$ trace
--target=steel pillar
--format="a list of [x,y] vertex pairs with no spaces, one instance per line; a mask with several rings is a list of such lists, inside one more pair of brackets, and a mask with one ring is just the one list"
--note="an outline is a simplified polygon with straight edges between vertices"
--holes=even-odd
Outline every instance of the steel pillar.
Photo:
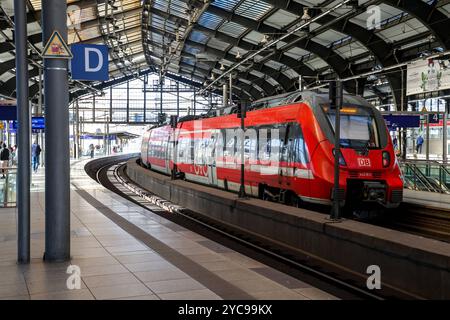
[[179,117],[180,109],[180,97],[179,82],[176,82],[177,94],[177,117]]
[[341,110],[343,101],[343,83],[338,80],[334,86],[334,83],[330,83],[330,92],[335,89],[335,94],[331,93],[330,97],[334,96],[336,100],[329,103],[335,103],[335,132],[334,155],[334,187],[333,204],[331,216],[331,219],[334,220],[340,219],[341,208],[340,185],[340,163],[339,161],[341,156],[340,145],[340,127],[341,129],[340,114]]
[[196,91],[194,90],[193,100],[193,104],[194,116],[196,115],[196,108],[197,100]]
[[[46,166],[45,185],[45,250],[44,259],[51,262],[66,261],[70,259],[70,176],[69,143],[68,74],[67,70],[68,64],[67,60],[59,59],[44,59],[44,93],[46,115],[45,142]],[[53,0],[42,0],[43,43],[47,43],[54,31],[58,31],[63,39],[67,40],[67,1]]]
[[17,143],[20,150],[18,154],[17,200],[18,208],[18,263],[29,263],[30,259],[30,106],[28,97],[29,91],[28,67],[27,54],[27,21],[26,2],[22,0],[14,0],[14,6],[16,62],[16,85],[17,107],[18,130],[17,135]]
[[448,161],[448,126],[447,122],[449,117],[450,105],[450,99],[449,99],[445,101],[445,109],[443,123],[443,161],[446,162]]

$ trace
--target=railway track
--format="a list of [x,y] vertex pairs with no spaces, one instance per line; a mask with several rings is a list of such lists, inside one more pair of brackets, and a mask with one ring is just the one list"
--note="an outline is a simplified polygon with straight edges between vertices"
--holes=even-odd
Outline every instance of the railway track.
[[[343,279],[338,276],[338,272],[326,270],[319,264],[311,263],[307,256],[296,255],[291,252],[282,250],[268,239],[262,239],[245,231],[218,223],[159,197],[136,185],[128,178],[124,170],[126,158],[116,157],[103,160],[86,166],[86,171],[92,178],[112,191],[144,207],[148,205],[156,205],[161,208],[161,212],[155,212],[163,217],[209,238],[277,269],[303,281],[308,282],[343,299],[371,299],[400,298],[412,298],[403,292],[399,293],[394,290],[390,290],[378,295],[361,287],[360,282],[353,278]],[[400,209],[387,215],[381,219],[369,222],[387,228],[407,232],[438,240],[450,242],[450,212],[408,204],[403,204]]]
[[436,208],[403,203],[398,210],[392,212],[384,217],[379,223],[379,225],[396,230],[403,231],[445,242],[450,242],[450,210],[438,209]]
[[311,261],[310,257],[294,254],[275,245],[268,239],[263,239],[242,230],[213,221],[161,198],[139,187],[129,180],[124,171],[125,166],[124,159],[111,159],[101,163],[87,165],[85,169],[91,177],[110,190],[144,207],[155,204],[161,208],[161,212],[154,212],[171,221],[181,225],[212,240],[283,272],[343,299],[359,299],[382,300],[389,298],[418,298],[403,292],[398,292],[389,288],[382,290],[382,294],[366,289],[358,278],[342,277],[337,270],[331,270],[316,261]]

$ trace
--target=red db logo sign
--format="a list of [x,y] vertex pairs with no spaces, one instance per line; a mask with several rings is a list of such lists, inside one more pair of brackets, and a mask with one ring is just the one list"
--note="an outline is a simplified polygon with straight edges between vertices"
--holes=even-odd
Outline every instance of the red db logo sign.
[[358,158],[358,163],[360,167],[371,167],[371,162],[369,158]]

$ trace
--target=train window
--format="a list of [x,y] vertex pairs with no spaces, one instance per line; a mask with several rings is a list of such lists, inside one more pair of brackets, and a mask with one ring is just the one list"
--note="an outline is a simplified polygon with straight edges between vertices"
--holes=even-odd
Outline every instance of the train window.
[[178,157],[177,161],[181,163],[184,163],[185,149],[185,140],[184,138],[180,138],[178,141],[177,146],[177,151]]
[[293,161],[297,163],[300,163],[306,165],[309,161],[307,149],[302,130],[299,124],[295,124],[295,132],[293,132],[294,137],[293,152]]
[[265,126],[261,126],[256,128],[258,141],[258,159],[264,161],[269,159],[270,157],[270,144],[271,134],[270,127]]
[[[341,139],[341,147],[345,148],[362,149],[368,148],[373,149],[380,148],[380,141],[377,123],[372,111],[368,108],[360,107],[343,107],[340,117],[341,117],[340,131]],[[327,106],[323,106],[323,109],[327,116],[330,126],[334,132],[335,120],[335,115],[334,110],[329,110]]]
[[[248,158],[252,160],[256,160],[257,158],[257,138],[256,134],[254,134],[250,134],[245,137],[244,144],[244,154],[249,157]],[[255,133],[254,128],[249,128],[248,133],[251,130]]]
[[194,163],[195,157],[195,141],[194,139],[190,139],[190,150],[191,148],[190,155],[191,157],[190,162],[193,163]]

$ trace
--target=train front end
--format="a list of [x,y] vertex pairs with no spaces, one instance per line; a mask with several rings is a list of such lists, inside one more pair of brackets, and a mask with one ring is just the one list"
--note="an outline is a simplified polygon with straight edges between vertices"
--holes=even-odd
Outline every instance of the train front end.
[[[365,208],[375,205],[390,208],[398,207],[403,197],[403,183],[401,173],[390,136],[384,120],[380,112],[361,98],[353,96],[345,96],[344,104],[340,114],[340,153],[339,157],[340,171],[340,189],[339,195],[343,205],[354,209]],[[329,196],[332,200],[334,181],[334,132],[336,110],[331,108],[325,99],[316,105],[316,117],[327,139],[322,145],[320,155],[314,158],[314,167],[321,168],[319,174],[320,178],[330,191]]]

